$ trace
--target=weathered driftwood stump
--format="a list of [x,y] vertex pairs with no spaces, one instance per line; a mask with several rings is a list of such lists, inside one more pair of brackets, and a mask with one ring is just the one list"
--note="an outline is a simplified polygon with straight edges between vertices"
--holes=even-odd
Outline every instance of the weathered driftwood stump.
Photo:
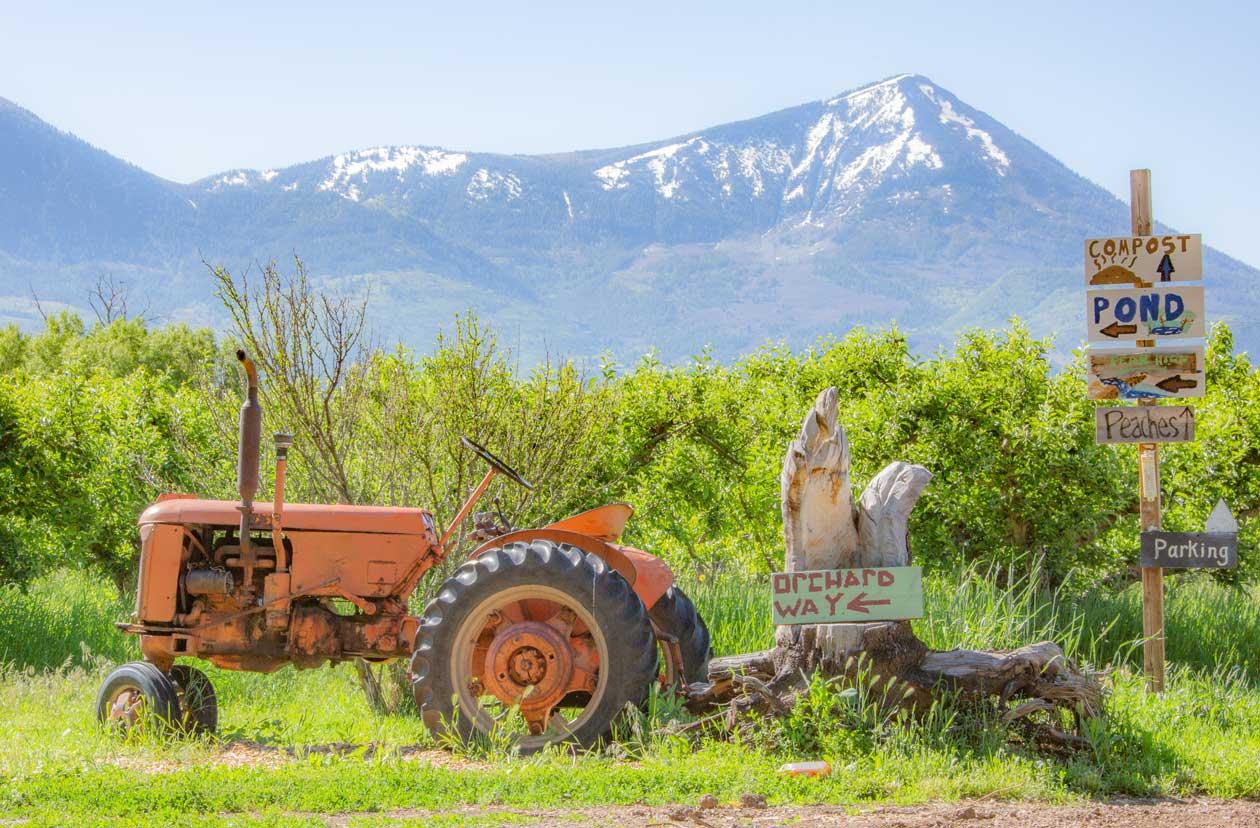
[[[814,672],[873,684],[889,702],[925,710],[940,693],[951,690],[964,699],[996,698],[1008,708],[1008,722],[1042,710],[1066,709],[1079,719],[1101,713],[1101,690],[1095,678],[1068,662],[1059,646],[1043,641],[1010,652],[931,651],[915,636],[909,621],[796,625],[777,628],[772,650],[712,659],[708,686],[692,686],[693,711],[729,702],[728,718],[733,721],[741,711],[785,712]],[[785,457],[780,481],[787,571],[909,565],[908,524],[910,513],[932,475],[924,468],[902,462],[891,463],[868,484],[855,505],[849,477],[850,455],[846,435],[837,422],[837,391],[831,387],[820,394]],[[1035,736],[1041,742],[1061,745],[1079,742],[1050,723],[1037,726]]]

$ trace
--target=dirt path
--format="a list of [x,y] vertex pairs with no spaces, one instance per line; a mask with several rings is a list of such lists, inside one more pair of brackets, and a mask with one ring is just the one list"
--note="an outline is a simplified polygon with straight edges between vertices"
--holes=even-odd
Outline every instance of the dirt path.
[[[422,821],[440,814],[474,817],[480,825],[495,825],[494,814],[503,814],[511,825],[550,826],[623,826],[627,828],[765,828],[780,826],[796,828],[907,828],[966,827],[1063,828],[1067,826],[1098,826],[1105,828],[1207,828],[1211,826],[1260,826],[1260,802],[1232,801],[1140,801],[1108,802],[1077,806],[1052,806],[1029,803],[1005,804],[973,803],[851,810],[830,806],[792,807],[755,807],[723,806],[712,808],[679,807],[653,808],[638,806],[565,810],[533,810],[480,808],[438,812],[426,811],[400,811],[387,813],[389,817]],[[330,826],[346,826],[354,814],[325,818]]]

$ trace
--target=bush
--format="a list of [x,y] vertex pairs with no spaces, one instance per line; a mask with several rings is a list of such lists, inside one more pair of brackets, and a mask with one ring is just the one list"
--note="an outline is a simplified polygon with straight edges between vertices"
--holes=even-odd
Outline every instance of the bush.
[[[947,571],[972,562],[1026,573],[1025,561],[1042,560],[1044,582],[1126,580],[1134,576],[1138,544],[1136,462],[1132,446],[1095,446],[1092,402],[1085,399],[1082,353],[1060,371],[1051,367],[1047,346],[1016,322],[1005,331],[968,333],[952,351],[918,358],[898,330],[853,332],[796,354],[771,346],[725,366],[703,354],[684,365],[668,366],[650,356],[628,369],[586,374],[564,359],[522,371],[491,330],[466,316],[425,355],[354,346],[330,377],[316,369],[320,316],[302,272],[287,281],[271,269],[252,308],[282,309],[291,299],[308,310],[306,347],[284,342],[286,327],[256,328],[246,342],[273,361],[263,377],[268,426],[297,432],[289,495],[293,499],[425,505],[444,523],[480,475],[479,461],[459,446],[460,434],[478,439],[538,484],[533,494],[501,481],[489,492],[516,525],[538,525],[608,501],[626,500],[639,509],[625,540],[663,556],[677,571],[690,574],[767,573],[783,565],[778,477],[784,449],[819,390],[832,384],[840,390],[840,420],[850,435],[856,489],[893,459],[924,464],[935,476],[911,518],[914,557],[930,570]],[[227,340],[179,327],[152,329],[132,319],[87,327],[72,316],[57,316],[36,336],[0,331],[0,581],[23,582],[58,565],[93,566],[126,585],[134,575],[136,514],[158,492],[172,488],[231,499],[240,380]],[[1199,417],[1197,442],[1163,447],[1165,526],[1195,530],[1222,496],[1240,518],[1243,569],[1214,577],[1238,581],[1257,575],[1255,514],[1260,510],[1260,375],[1234,347],[1228,327],[1217,325],[1208,346],[1208,396],[1193,403]]]

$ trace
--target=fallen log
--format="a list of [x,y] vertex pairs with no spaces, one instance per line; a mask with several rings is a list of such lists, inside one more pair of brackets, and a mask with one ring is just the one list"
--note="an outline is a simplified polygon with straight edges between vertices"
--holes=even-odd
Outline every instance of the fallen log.
[[[1059,711],[1069,711],[1077,723],[1102,713],[1102,690],[1096,676],[1071,663],[1058,645],[1046,640],[1008,651],[932,650],[916,637],[909,621],[778,626],[772,650],[714,658],[708,669],[708,684],[691,685],[688,707],[697,713],[728,705],[728,722],[744,711],[777,714],[787,711],[814,674],[863,682],[883,690],[888,703],[924,710],[946,693],[963,700],[992,700],[1007,708],[1007,721],[1030,728],[1037,743],[1053,748],[1080,747],[1084,740],[1055,726]],[[892,463],[869,482],[855,505],[849,478],[850,456],[847,436],[837,422],[837,391],[833,387],[821,392],[786,454],[780,479],[787,571],[906,566],[911,562],[908,526],[911,511],[932,476],[925,467],[899,462]],[[1050,723],[1034,725],[1026,718],[1036,713],[1049,713]]]

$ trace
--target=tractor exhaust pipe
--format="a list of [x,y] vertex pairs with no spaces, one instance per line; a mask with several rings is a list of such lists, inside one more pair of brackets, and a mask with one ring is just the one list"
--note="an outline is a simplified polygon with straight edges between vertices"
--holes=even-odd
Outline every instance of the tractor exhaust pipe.
[[243,366],[248,380],[247,396],[240,410],[237,485],[241,500],[240,546],[243,561],[252,562],[253,557],[249,539],[251,524],[253,499],[258,490],[260,474],[259,467],[262,408],[258,399],[258,380],[256,368],[243,350],[237,350],[236,355]]

